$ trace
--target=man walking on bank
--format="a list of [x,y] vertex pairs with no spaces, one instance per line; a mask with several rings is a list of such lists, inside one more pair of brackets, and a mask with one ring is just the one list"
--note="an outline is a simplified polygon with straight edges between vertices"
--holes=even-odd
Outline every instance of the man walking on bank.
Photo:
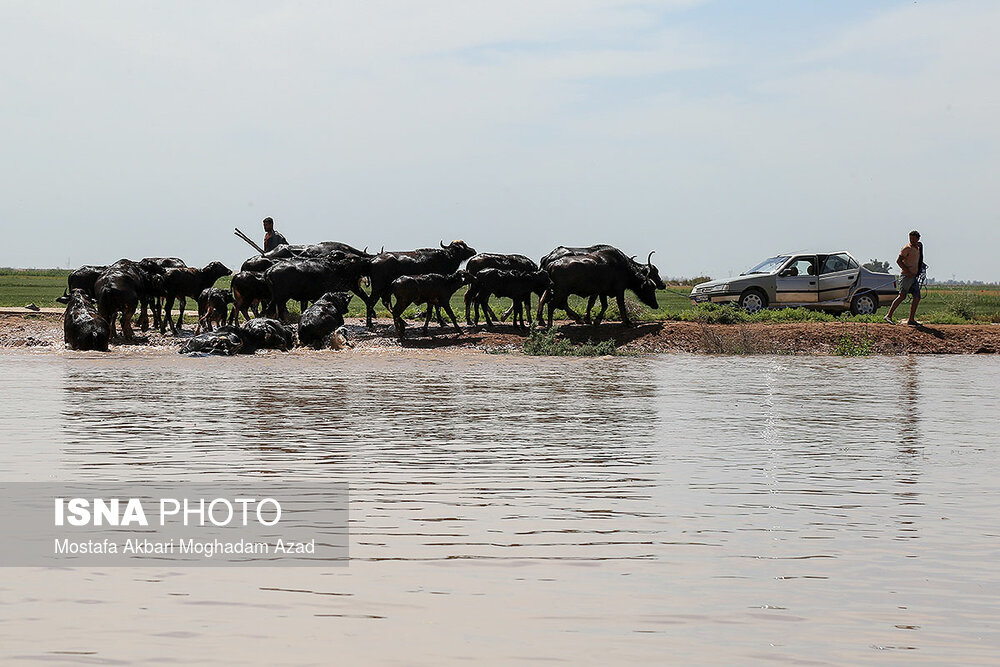
[[902,272],[899,288],[899,294],[892,303],[888,313],[884,318],[889,324],[894,324],[893,314],[908,294],[912,295],[912,302],[910,308],[910,314],[907,324],[916,325],[920,324],[915,318],[917,308],[921,297],[919,276],[924,267],[923,260],[923,249],[919,232],[915,230],[909,233],[909,243],[903,247],[896,261]]
[[287,245],[288,243],[284,236],[274,230],[274,220],[270,217],[266,217],[263,221],[263,226],[265,233],[263,246],[264,252],[268,252],[281,245]]

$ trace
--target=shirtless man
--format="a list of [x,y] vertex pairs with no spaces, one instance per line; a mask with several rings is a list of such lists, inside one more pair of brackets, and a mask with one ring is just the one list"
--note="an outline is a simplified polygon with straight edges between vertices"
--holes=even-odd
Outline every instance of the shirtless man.
[[914,230],[909,233],[909,243],[903,247],[896,261],[902,272],[899,288],[899,294],[892,303],[888,313],[884,318],[889,324],[894,324],[893,315],[896,310],[909,293],[913,297],[910,309],[910,314],[907,324],[912,325],[920,324],[915,318],[916,311],[921,297],[918,277],[920,272],[923,254],[919,231]]

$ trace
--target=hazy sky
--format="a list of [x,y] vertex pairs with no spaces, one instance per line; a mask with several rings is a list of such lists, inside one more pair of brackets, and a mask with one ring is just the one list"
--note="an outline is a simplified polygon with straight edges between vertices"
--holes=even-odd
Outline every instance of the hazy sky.
[[780,250],[846,248],[861,258],[893,259],[913,226],[923,231],[932,277],[998,280],[1000,141],[1000,2],[850,0],[832,2],[527,0],[299,2],[6,2],[0,5],[0,88],[3,266],[67,266],[154,255],[178,256],[199,265],[216,258],[235,266],[252,252],[232,234],[234,225],[260,238],[260,220],[269,214],[291,242],[339,240],[362,246],[408,249],[460,237],[479,250],[521,252],[537,258],[555,246],[606,242],[643,257],[651,249],[664,276],[725,276]]

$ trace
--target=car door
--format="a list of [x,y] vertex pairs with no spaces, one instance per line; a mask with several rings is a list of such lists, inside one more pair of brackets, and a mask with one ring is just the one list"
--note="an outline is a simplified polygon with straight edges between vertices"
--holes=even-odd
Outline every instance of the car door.
[[857,279],[859,271],[857,263],[846,252],[820,257],[819,288],[819,302],[844,301],[849,297],[851,290]]
[[818,287],[816,271],[817,263],[817,256],[807,255],[794,256],[780,271],[776,279],[776,297],[777,305],[809,304],[817,303],[818,298]]

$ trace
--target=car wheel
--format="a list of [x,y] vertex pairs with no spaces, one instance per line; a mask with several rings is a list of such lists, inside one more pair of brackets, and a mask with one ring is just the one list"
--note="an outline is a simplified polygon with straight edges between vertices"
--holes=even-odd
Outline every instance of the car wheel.
[[752,288],[744,291],[739,300],[739,306],[748,313],[753,314],[768,307],[768,300],[766,294],[757,289]]
[[853,315],[874,315],[877,311],[879,307],[878,297],[874,293],[868,292],[855,296],[852,301],[850,310]]

